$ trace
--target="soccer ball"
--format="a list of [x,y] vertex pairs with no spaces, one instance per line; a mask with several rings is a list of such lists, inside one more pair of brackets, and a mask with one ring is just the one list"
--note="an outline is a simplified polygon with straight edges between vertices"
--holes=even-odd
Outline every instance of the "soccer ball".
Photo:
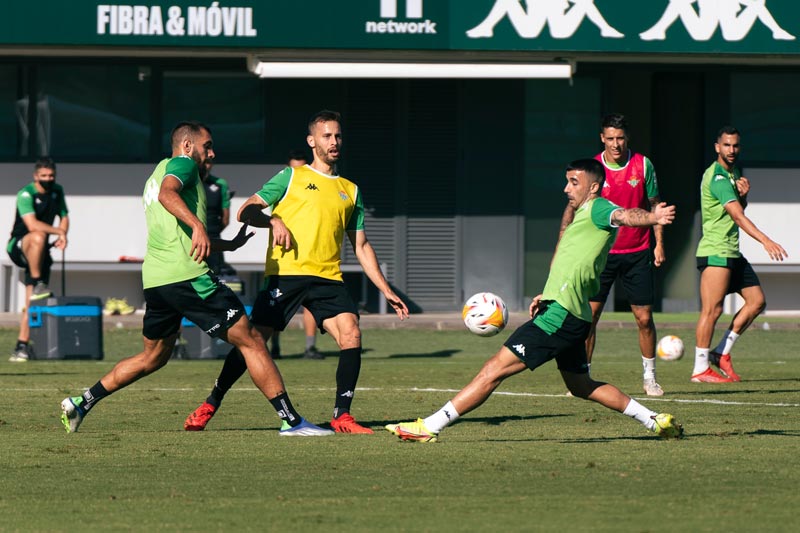
[[487,337],[495,335],[502,331],[508,322],[508,311],[505,302],[498,296],[489,292],[480,292],[470,297],[465,303],[462,313],[462,317],[466,326],[471,332],[483,337]]
[[672,335],[666,335],[658,343],[656,351],[659,358],[665,361],[675,361],[681,359],[684,353],[684,345],[682,341],[679,337]]

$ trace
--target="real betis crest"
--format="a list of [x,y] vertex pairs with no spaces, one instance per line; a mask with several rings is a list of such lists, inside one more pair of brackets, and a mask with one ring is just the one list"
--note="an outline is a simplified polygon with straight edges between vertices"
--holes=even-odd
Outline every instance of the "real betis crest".
[[637,176],[633,175],[627,182],[628,182],[630,186],[635,188],[640,182],[640,180]]

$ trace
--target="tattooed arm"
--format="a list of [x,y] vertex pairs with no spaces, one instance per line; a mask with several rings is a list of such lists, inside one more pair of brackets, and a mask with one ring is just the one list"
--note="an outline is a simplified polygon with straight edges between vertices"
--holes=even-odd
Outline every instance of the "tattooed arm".
[[622,209],[615,210],[611,216],[611,221],[614,225],[623,226],[650,226],[671,224],[675,216],[675,206],[668,206],[663,201],[653,207],[653,211],[647,211],[640,208]]

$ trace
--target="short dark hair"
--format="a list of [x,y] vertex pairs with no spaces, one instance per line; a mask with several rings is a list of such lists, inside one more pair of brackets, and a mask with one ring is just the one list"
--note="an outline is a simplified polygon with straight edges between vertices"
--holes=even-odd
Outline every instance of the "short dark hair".
[[717,133],[716,139],[717,141],[724,135],[739,135],[741,138],[741,135],[738,129],[731,125],[724,125]]
[[308,125],[308,130],[311,135],[314,125],[320,122],[326,122],[333,121],[338,122],[341,126],[341,115],[339,112],[328,110],[323,110],[314,114],[310,119]]
[[289,151],[286,160],[287,163],[293,160],[301,160],[308,161],[308,158],[304,150],[295,149]]
[[627,120],[625,116],[619,113],[612,113],[605,116],[602,120],[601,127],[601,131],[607,128],[611,128],[620,129],[626,132],[627,135],[628,129],[628,124]]
[[175,125],[171,133],[171,147],[174,148],[179,145],[183,138],[188,136],[192,138],[200,134],[204,130],[211,134],[211,129],[205,124],[198,121],[182,121]]
[[39,169],[44,168],[51,169],[55,174],[56,170],[56,164],[52,158],[48,157],[42,157],[37,159],[34,165],[34,171],[38,171]]
[[581,159],[575,160],[568,164],[566,171],[581,171],[585,172],[587,176],[602,187],[605,181],[605,170],[602,164],[595,159],[587,158],[585,159]]

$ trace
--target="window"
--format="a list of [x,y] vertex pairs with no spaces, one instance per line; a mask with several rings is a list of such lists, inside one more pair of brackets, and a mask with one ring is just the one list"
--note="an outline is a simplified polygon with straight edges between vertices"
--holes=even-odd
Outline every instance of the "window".
[[149,160],[150,118],[150,81],[148,71],[133,65],[45,65],[38,69],[37,127],[38,155],[48,155],[60,160],[90,159],[94,161],[132,161]]
[[164,71],[162,107],[163,124],[162,147],[169,152],[169,135],[173,126],[180,121],[195,120],[205,123],[211,128],[218,161],[225,161],[262,158],[265,148],[264,100],[262,92],[262,81],[248,73],[228,72]]

